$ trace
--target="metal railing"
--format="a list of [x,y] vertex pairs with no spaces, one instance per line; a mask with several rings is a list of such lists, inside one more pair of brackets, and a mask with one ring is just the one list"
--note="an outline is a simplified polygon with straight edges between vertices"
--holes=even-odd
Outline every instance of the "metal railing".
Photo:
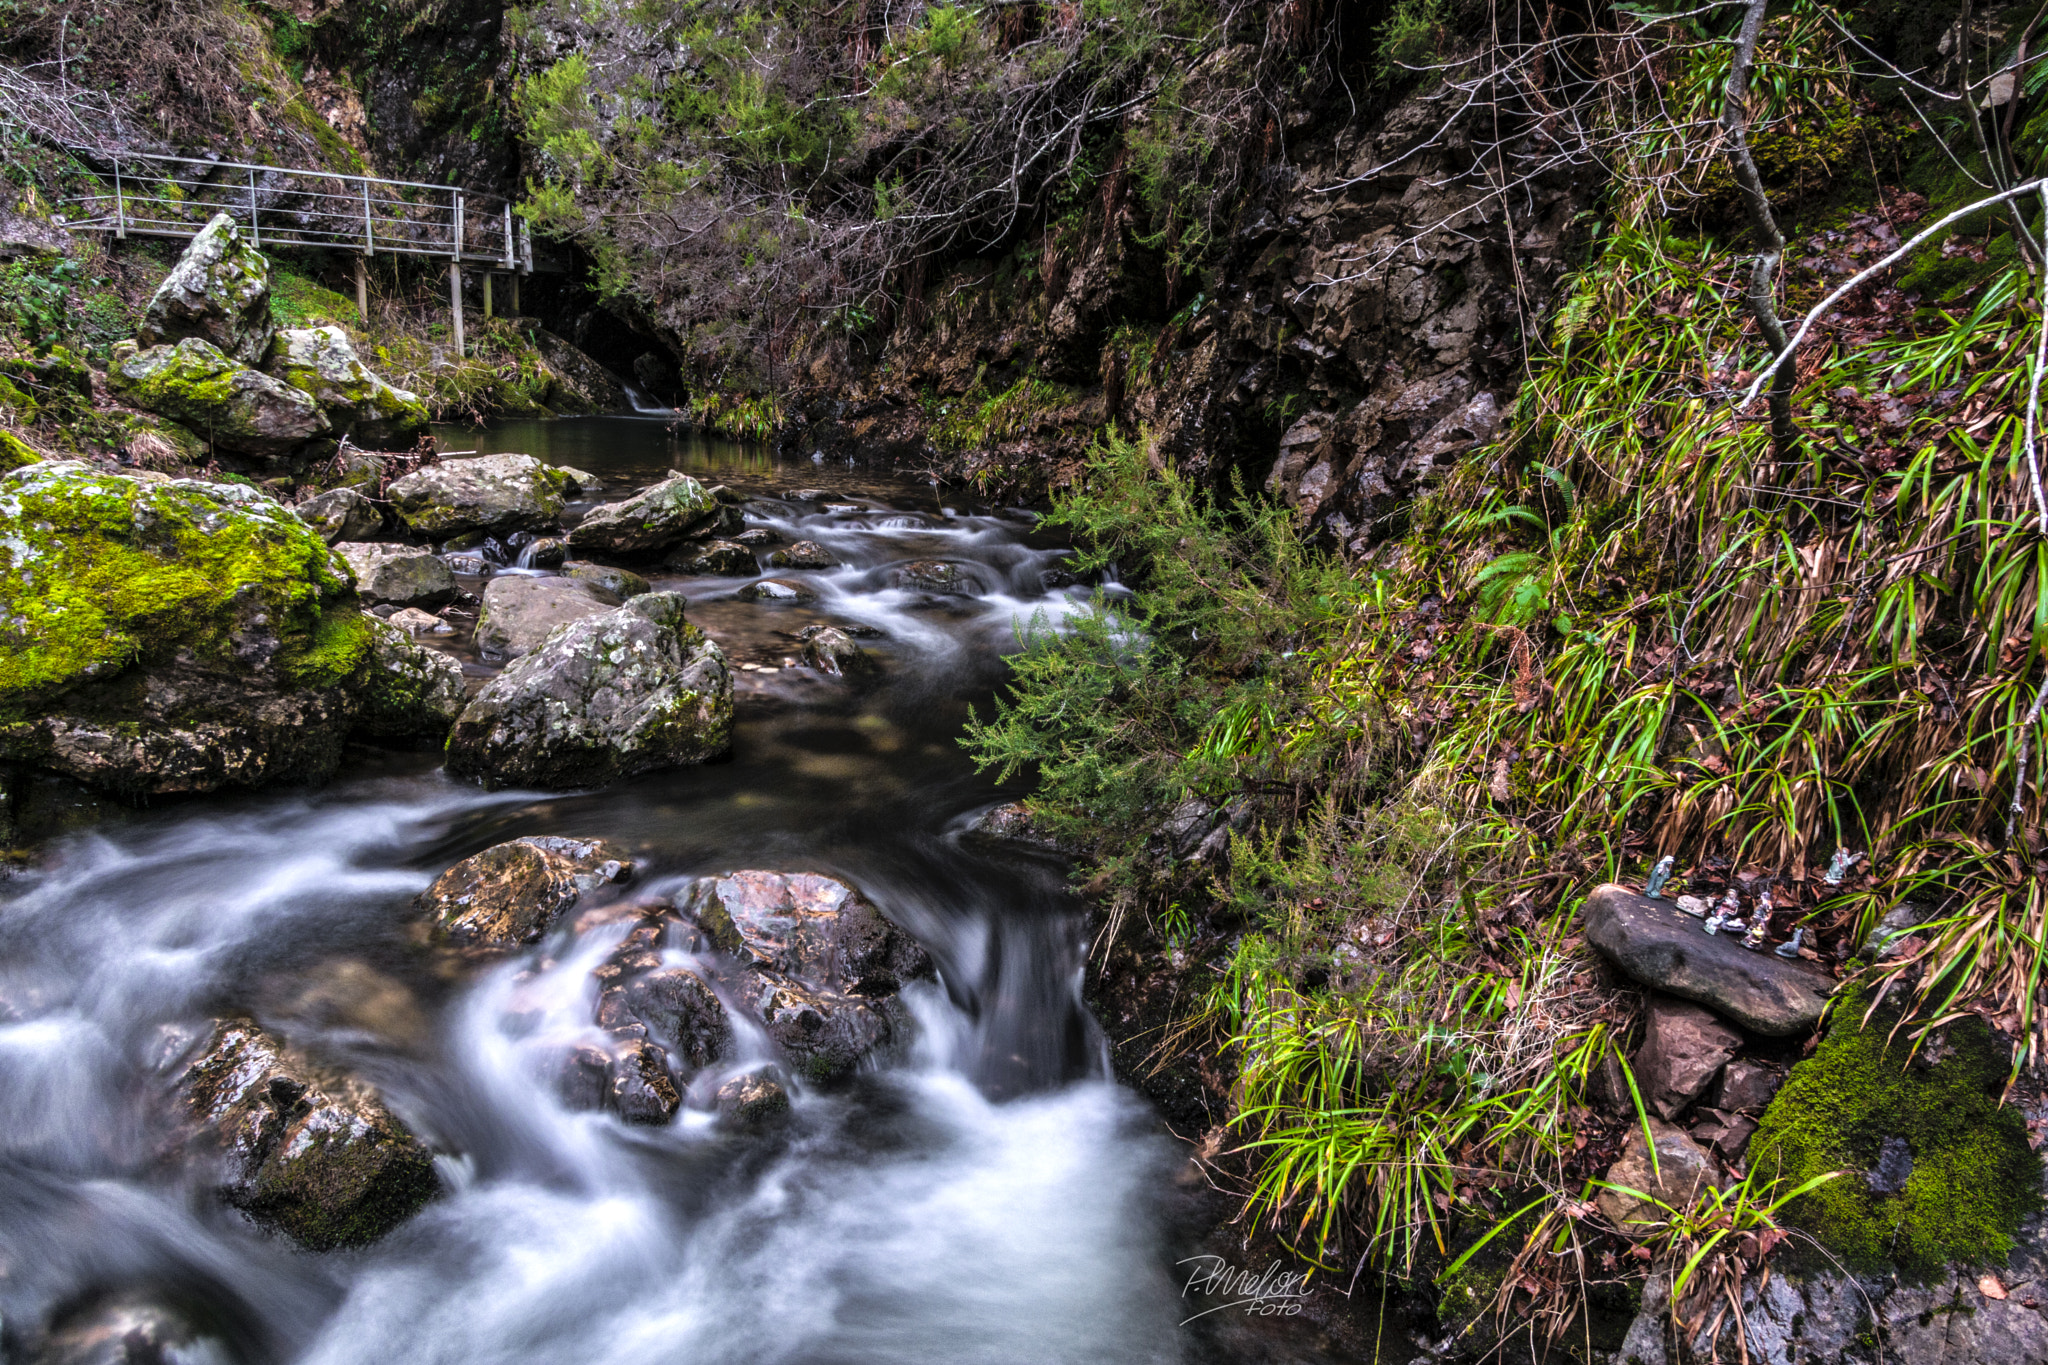
[[523,220],[515,220],[509,200],[456,188],[323,171],[141,153],[112,154],[80,148],[77,152],[112,184],[62,201],[66,226],[75,231],[105,231],[117,236],[191,238],[217,213],[229,213],[258,247],[299,246],[434,257],[525,274],[534,269],[531,239]]

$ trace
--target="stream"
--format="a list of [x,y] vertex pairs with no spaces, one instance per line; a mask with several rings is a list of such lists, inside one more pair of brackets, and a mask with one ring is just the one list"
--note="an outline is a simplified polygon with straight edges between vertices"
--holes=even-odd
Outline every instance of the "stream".
[[[0,895],[0,1361],[50,1323],[114,1302],[168,1304],[201,1334],[161,1359],[213,1362],[1154,1362],[1204,1354],[1178,1325],[1188,1314],[1161,1196],[1176,1161],[1141,1100],[1109,1079],[1101,1037],[1080,1001],[1086,925],[1060,862],[962,837],[974,816],[1005,799],[957,744],[971,705],[986,710],[1021,621],[1055,625],[1094,591],[1054,574],[1062,549],[1021,511],[975,507],[929,486],[672,434],[660,421],[618,416],[443,432],[443,447],[516,450],[598,474],[617,498],[677,469],[745,492],[747,524],[824,544],[842,567],[800,574],[820,595],[805,605],[732,600],[744,580],[646,575],[691,597],[690,613],[736,665],[733,758],[573,794],[487,793],[444,777],[434,756],[353,749],[340,778],[319,791],[267,791],[170,804],[76,836]],[[638,886],[657,896],[703,874],[745,867],[826,872],[850,880],[933,954],[940,980],[907,988],[916,1037],[846,1083],[797,1089],[788,1121],[740,1134],[696,1109],[657,1129],[562,1107],[507,1019],[517,977],[535,967],[551,1024],[589,1018],[584,975],[612,941],[562,925],[533,950],[459,972],[422,948],[411,899],[456,860],[526,833],[605,837],[631,851]],[[304,1253],[217,1204],[201,1171],[166,1157],[168,1048],[209,1015],[241,1009],[371,1081],[436,1152],[442,1194],[393,1234],[357,1252]],[[798,629],[816,622],[872,626],[884,678],[865,690],[796,665]],[[895,584],[890,566],[927,557],[964,565],[974,594],[936,599]],[[458,638],[451,646],[474,675],[493,671]]]

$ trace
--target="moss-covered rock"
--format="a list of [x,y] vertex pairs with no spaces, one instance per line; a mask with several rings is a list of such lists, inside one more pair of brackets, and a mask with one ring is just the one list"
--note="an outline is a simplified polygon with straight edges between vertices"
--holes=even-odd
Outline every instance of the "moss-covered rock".
[[346,334],[337,326],[279,331],[273,339],[265,369],[269,374],[308,395],[326,415],[335,434],[347,436],[359,445],[388,448],[410,447],[427,428],[429,417],[425,404],[412,393],[394,387],[369,370],[357,356]]
[[156,345],[144,351],[127,342],[116,347],[108,374],[109,388],[124,401],[181,423],[222,450],[269,459],[289,454],[330,429],[326,417],[307,393],[239,362],[205,340],[190,337],[174,345]]
[[1876,1269],[1891,1263],[1918,1276],[1933,1273],[1948,1262],[1981,1263],[2004,1260],[2023,1217],[2041,1207],[2041,1162],[2030,1148],[2021,1115],[1999,1102],[2008,1060],[1984,1024],[1973,1016],[1949,1024],[1915,1054],[1907,1038],[1889,1038],[1897,1017],[1881,1014],[1863,1028],[1864,1000],[1853,995],[1841,1003],[1835,1022],[1814,1056],[1796,1065],[1764,1116],[1749,1150],[1752,1169],[1797,1183],[1828,1171],[1848,1172],[1791,1204],[1787,1215],[1855,1269]]
[[545,530],[553,526],[563,510],[568,476],[524,454],[503,453],[431,464],[391,483],[388,492],[394,508],[412,530],[438,540],[470,532],[500,534],[520,530]]
[[402,746],[439,747],[469,698],[460,665],[452,656],[416,642],[407,632],[373,617],[365,617],[373,638],[363,674],[355,732],[359,737]]
[[717,515],[720,506],[699,481],[686,475],[677,474],[622,501],[595,507],[569,534],[569,544],[580,551],[624,555],[653,554],[665,549]]
[[251,246],[227,213],[217,214],[191,242],[152,297],[137,334],[143,346],[176,343],[187,338],[203,339],[246,366],[262,363],[272,338],[269,267],[261,252]]
[[43,462],[0,476],[0,758],[26,762],[129,796],[325,777],[336,762],[372,639],[346,575],[318,534],[270,498],[246,485],[126,477],[76,462]]
[[41,462],[45,456],[20,438],[0,430],[0,471],[10,470]]

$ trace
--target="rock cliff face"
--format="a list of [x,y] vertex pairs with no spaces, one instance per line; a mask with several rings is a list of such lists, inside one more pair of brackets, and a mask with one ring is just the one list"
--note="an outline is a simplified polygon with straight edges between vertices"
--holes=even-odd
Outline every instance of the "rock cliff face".
[[1053,483],[1106,421],[1151,431],[1159,455],[1225,484],[1233,472],[1295,506],[1336,543],[1359,554],[1388,532],[1406,497],[1492,433],[1516,394],[1524,340],[1546,316],[1566,262],[1570,226],[1596,188],[1590,178],[1564,173],[1528,180],[1506,202],[1474,168],[1474,129],[1446,91],[1413,95],[1376,118],[1348,119],[1304,138],[1262,170],[1217,239],[1228,244],[1205,281],[1168,286],[1165,262],[1141,244],[1130,188],[1111,173],[1089,213],[1080,243],[1026,287],[1006,261],[970,261],[937,278],[881,344],[834,338],[806,357],[791,448],[924,463]]

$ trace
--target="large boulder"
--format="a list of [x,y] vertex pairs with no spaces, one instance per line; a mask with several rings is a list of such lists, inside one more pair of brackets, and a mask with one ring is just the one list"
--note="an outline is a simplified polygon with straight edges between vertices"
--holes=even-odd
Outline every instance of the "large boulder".
[[354,732],[359,738],[400,746],[438,747],[469,700],[461,665],[450,655],[418,643],[410,632],[394,624],[366,616],[374,637],[360,690]]
[[720,505],[696,479],[678,473],[655,485],[621,501],[595,507],[569,532],[570,545],[582,552],[629,556],[654,554],[677,542],[703,523],[714,520]]
[[217,1161],[216,1188],[222,1200],[315,1251],[370,1243],[416,1212],[438,1188],[431,1154],[366,1084],[315,1064],[248,1019],[219,1019],[178,1082],[196,1144]]
[[365,678],[374,634],[351,589],[345,567],[306,523],[255,488],[193,481],[143,481],[72,462],[36,464],[0,478],[0,763],[18,761],[131,797],[325,778],[337,765]]
[[426,550],[407,545],[373,542],[345,542],[334,545],[335,552],[348,564],[355,577],[359,594],[367,601],[428,609],[447,604],[459,591],[452,571],[442,559]]
[[416,907],[430,918],[435,932],[463,944],[490,947],[510,947],[536,942],[560,916],[597,890],[628,880],[634,865],[620,850],[600,839],[529,836],[496,845],[449,868],[416,900]]
[[174,344],[190,337],[205,341],[247,366],[260,364],[269,350],[272,334],[268,262],[247,240],[229,215],[220,212],[192,240],[149,301],[137,334],[143,345]]
[[347,436],[358,445],[382,448],[410,447],[427,429],[431,414],[415,394],[394,387],[369,370],[357,356],[346,334],[337,326],[279,331],[271,342],[264,368],[269,374],[306,393],[324,411],[335,434]]
[[338,487],[318,494],[297,504],[293,510],[300,518],[313,528],[331,545],[341,542],[361,542],[377,533],[383,523],[383,514],[376,504],[354,488]]
[[1619,885],[1609,884],[1596,888],[1581,911],[1587,941],[1634,981],[1706,1006],[1751,1032],[1777,1038],[1802,1033],[1817,1023],[1835,984],[1827,975],[1806,965],[1742,947],[1736,936],[1704,934],[1700,921],[1668,901],[1648,899]]
[[222,450],[267,460],[287,455],[330,429],[325,415],[306,393],[252,368],[203,339],[189,337],[173,345],[163,343],[142,351],[128,341],[115,346],[108,372],[108,386],[115,395],[132,406],[173,419]]
[[707,761],[730,748],[733,684],[724,654],[712,640],[684,620],[685,599],[680,594],[659,592],[638,596],[622,608],[577,620],[553,633],[541,647],[512,663],[468,705],[450,736],[447,749],[448,771],[492,787],[521,786],[555,789],[591,786],[648,771]]
[[525,454],[505,453],[433,463],[391,483],[387,493],[396,511],[412,530],[438,540],[471,532],[500,535],[519,530],[541,531],[552,527],[561,515],[568,476]]
[[619,601],[580,578],[507,575],[490,580],[483,593],[475,634],[477,646],[487,657],[510,659],[520,657],[539,647],[555,630],[574,621],[615,609]]

